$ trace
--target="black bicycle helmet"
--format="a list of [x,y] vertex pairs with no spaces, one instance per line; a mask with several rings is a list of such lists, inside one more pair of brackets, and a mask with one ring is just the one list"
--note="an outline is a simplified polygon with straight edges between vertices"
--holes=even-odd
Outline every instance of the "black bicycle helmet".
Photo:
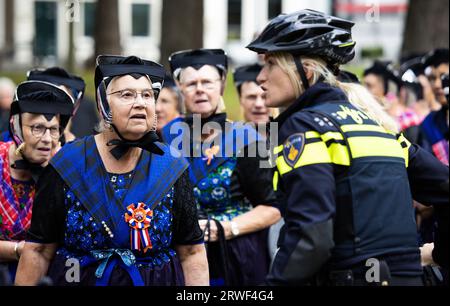
[[271,20],[263,31],[247,48],[258,53],[277,52],[288,52],[297,55],[313,55],[321,57],[330,65],[338,65],[347,63],[354,57],[355,53],[354,49],[355,43],[352,39],[351,29],[355,23],[317,11],[306,9],[290,14],[282,14]]
[[[263,31],[247,48],[258,53],[279,52],[286,52],[296,55],[306,55],[317,56],[326,61],[329,68],[336,76],[339,74],[339,65],[347,63],[354,57],[355,53],[354,48],[356,43],[352,40],[351,29],[355,23],[323,13],[313,10],[307,9],[288,14],[282,14],[271,20]],[[299,57],[294,56],[294,61],[301,78],[305,90],[309,88],[309,84],[306,77],[301,61]]]

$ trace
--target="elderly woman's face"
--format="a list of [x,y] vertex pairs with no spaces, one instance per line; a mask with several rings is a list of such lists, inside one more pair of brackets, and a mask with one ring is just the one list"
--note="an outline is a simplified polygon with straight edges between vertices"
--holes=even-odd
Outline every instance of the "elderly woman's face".
[[157,129],[160,130],[168,123],[174,119],[180,116],[180,112],[178,110],[178,97],[175,91],[171,89],[167,88],[163,88],[159,96],[156,104],[157,124]]
[[221,90],[222,82],[219,72],[215,67],[209,65],[205,65],[198,70],[191,67],[184,68],[180,76],[180,85],[181,91],[184,97],[185,104],[188,111],[193,114],[200,114],[202,118],[206,118],[214,114],[218,106],[221,96]]
[[150,80],[145,76],[136,79],[129,75],[126,75],[112,80],[107,89],[108,100],[112,114],[112,122],[125,139],[136,140],[140,138],[146,133],[150,131],[154,124],[155,116],[155,99]]
[[21,114],[22,126],[22,132],[25,144],[25,147],[21,154],[32,163],[40,164],[46,166],[54,153],[56,153],[56,148],[59,147],[60,130],[59,119],[59,115],[53,117],[49,122],[43,115],[39,114],[25,113]]

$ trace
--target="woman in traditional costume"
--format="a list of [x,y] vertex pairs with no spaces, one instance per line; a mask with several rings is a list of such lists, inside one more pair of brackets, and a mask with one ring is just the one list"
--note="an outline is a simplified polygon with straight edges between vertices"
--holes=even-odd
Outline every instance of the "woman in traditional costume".
[[208,269],[202,231],[198,224],[195,203],[187,172],[188,164],[184,159],[171,155],[167,146],[157,142],[156,129],[155,102],[163,84],[164,70],[161,65],[135,57],[98,56],[95,76],[98,108],[103,119],[104,130],[96,136],[89,136],[65,145],[48,166],[37,187],[37,195],[32,223],[16,277],[16,284],[36,284],[46,273],[56,285],[208,285]]
[[26,232],[30,227],[36,182],[43,169],[60,146],[60,137],[73,111],[73,101],[69,95],[55,85],[46,82],[36,81],[26,81],[17,87],[15,98],[11,106],[10,119],[10,141],[0,143],[0,262],[8,266],[9,272],[8,282],[13,281],[19,259],[23,249]]
[[[277,202],[272,187],[272,171],[263,157],[266,147],[259,135],[251,126],[240,123],[234,123],[227,120],[223,98],[227,69],[227,57],[222,49],[201,49],[178,52],[172,55],[170,61],[172,73],[182,92],[188,114],[183,120],[178,119],[164,127],[162,134],[166,142],[181,150],[190,164],[189,173],[201,216],[200,225],[205,232],[205,238],[208,242],[207,246],[211,285],[256,285],[262,282],[268,271],[269,261],[267,246],[267,228],[280,219],[280,213],[273,205]],[[187,139],[185,147],[177,145],[179,139]]]

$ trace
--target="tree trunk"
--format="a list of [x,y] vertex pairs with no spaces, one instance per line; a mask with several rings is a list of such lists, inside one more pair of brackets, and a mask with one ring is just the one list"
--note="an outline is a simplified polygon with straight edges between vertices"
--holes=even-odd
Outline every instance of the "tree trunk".
[[120,34],[119,23],[118,0],[97,0],[95,12],[95,27],[94,31],[95,51],[94,57],[91,63],[95,63],[95,58],[99,55],[103,54],[120,55],[121,53]]
[[203,0],[163,0],[162,19],[161,52],[160,62],[166,67],[168,68],[168,58],[172,52],[182,50],[200,48],[203,46]]
[[410,0],[405,26],[404,35],[404,39],[402,49],[402,56],[407,56],[413,54],[420,54],[436,48],[449,48],[449,0]]

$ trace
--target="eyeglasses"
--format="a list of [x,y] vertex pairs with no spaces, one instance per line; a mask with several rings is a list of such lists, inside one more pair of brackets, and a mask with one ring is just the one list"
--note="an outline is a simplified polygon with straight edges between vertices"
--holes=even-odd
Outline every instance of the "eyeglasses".
[[127,105],[134,104],[137,99],[138,94],[140,95],[145,105],[149,104],[155,100],[155,94],[153,90],[151,89],[146,89],[140,92],[135,91],[137,90],[128,89],[125,89],[117,91],[110,93],[107,94],[110,95],[115,95],[115,94],[119,95],[119,98],[122,104]]
[[187,82],[182,84],[184,87],[186,91],[191,92],[195,91],[197,88],[199,83],[200,83],[203,89],[210,90],[216,88],[216,82],[221,80],[219,79],[212,80],[208,79],[202,79],[204,80],[199,80]]
[[38,124],[36,125],[27,125],[27,127],[30,127],[32,135],[39,138],[44,136],[47,130],[51,131],[50,132],[50,136],[55,139],[59,138],[61,134],[61,128],[58,126],[47,127],[43,125]]

